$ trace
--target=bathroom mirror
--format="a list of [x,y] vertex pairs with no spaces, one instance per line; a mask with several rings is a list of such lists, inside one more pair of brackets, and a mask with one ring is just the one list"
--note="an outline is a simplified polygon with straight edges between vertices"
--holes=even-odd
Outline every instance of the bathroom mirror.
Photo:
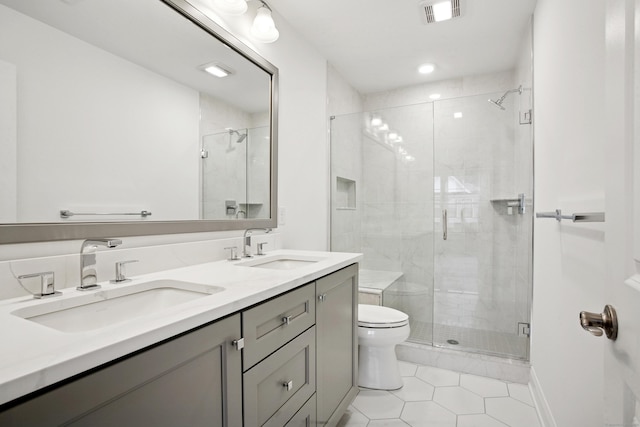
[[126,236],[231,230],[276,225],[277,69],[208,18],[208,9],[194,0],[0,0],[0,117],[0,244],[84,238],[91,236]]

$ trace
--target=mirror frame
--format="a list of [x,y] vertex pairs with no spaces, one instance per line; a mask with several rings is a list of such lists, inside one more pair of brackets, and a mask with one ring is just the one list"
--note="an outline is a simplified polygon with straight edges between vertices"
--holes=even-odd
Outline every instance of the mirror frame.
[[114,237],[139,236],[227,231],[251,228],[275,228],[277,224],[277,151],[278,85],[278,69],[259,55],[214,21],[186,0],[157,0],[171,8],[248,60],[265,71],[271,76],[270,99],[270,136],[271,140],[270,161],[270,217],[266,219],[202,220],[160,221],[144,221],[49,223],[0,224],[0,244],[9,244],[80,239],[109,236]]

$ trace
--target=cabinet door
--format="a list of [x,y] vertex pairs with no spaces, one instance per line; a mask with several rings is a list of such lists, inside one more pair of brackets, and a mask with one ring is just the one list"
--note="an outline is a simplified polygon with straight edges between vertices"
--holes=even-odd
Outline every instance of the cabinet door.
[[63,425],[100,427],[105,426],[242,426],[241,362],[240,353],[230,343],[240,335],[240,316],[235,315],[150,349],[57,388],[0,414],[0,426],[40,426]]
[[354,264],[316,281],[317,304],[316,311],[317,346],[317,420],[319,425],[335,425],[344,411],[351,402],[357,393],[357,312],[358,266]]
[[315,393],[296,414],[285,425],[285,427],[312,427],[317,425],[316,420],[316,398]]

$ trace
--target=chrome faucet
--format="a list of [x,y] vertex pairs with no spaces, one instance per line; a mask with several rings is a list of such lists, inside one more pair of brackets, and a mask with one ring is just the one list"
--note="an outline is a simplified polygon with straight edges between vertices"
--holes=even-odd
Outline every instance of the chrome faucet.
[[263,231],[267,234],[273,230],[269,228],[250,228],[245,230],[243,238],[243,257],[249,258],[253,257],[252,253],[251,240],[251,231]]
[[81,291],[99,289],[101,285],[97,285],[96,256],[95,252],[96,252],[98,246],[113,248],[122,244],[122,241],[118,239],[88,239],[82,243],[80,252],[81,260],[80,272],[81,280],[80,284],[76,289]]

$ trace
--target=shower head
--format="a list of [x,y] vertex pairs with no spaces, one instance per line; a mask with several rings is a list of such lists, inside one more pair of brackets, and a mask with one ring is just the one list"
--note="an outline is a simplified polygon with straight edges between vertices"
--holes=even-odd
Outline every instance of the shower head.
[[489,99],[488,102],[496,106],[502,110],[506,110],[506,109],[502,104],[507,97],[510,93],[519,92],[517,93],[522,94],[523,90],[522,84],[521,86],[520,84],[519,88],[506,91],[499,99],[495,100]]
[[503,99],[502,98],[498,100],[496,100],[488,99],[488,102],[496,106],[502,110],[506,110],[506,109],[502,104]]
[[230,129],[228,129],[230,135],[236,134],[238,136],[238,140],[237,138],[236,143],[240,143],[244,141],[247,137],[247,132],[241,134],[238,130]]

